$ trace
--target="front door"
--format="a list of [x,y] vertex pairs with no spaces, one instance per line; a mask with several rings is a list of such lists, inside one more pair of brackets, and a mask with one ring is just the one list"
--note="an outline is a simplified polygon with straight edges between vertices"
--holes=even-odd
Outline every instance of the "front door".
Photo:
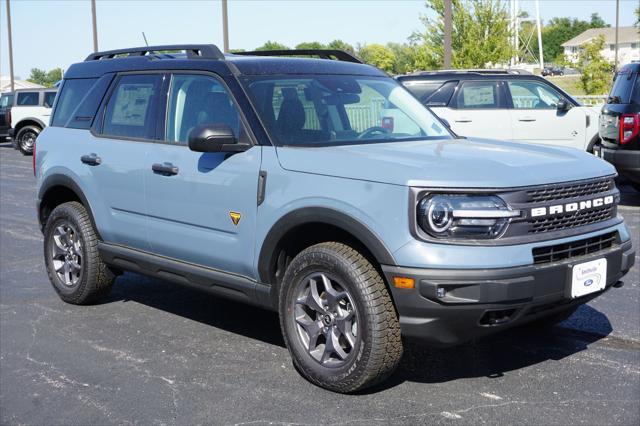
[[[154,145],[145,160],[145,174],[149,243],[153,253],[198,265],[207,266],[253,278],[254,240],[257,206],[257,191],[261,159],[261,148],[257,145],[242,153],[203,153],[191,151],[188,146],[188,135],[195,126],[210,124],[227,124],[239,139],[246,139],[247,135],[231,96],[222,81],[212,75],[194,74],[174,74],[168,90],[165,132],[165,142]],[[158,165],[170,170],[163,172]]]

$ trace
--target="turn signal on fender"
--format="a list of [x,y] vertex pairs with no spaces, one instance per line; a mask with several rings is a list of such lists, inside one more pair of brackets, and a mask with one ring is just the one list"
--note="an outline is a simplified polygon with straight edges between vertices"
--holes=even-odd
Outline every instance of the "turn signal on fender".
[[414,287],[415,281],[413,278],[403,277],[394,277],[394,286],[398,288],[409,289],[413,289]]

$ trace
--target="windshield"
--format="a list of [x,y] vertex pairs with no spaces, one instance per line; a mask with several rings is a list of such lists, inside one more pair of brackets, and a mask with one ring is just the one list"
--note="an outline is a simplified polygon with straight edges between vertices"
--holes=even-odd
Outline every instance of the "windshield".
[[449,131],[417,100],[395,81],[389,78],[364,77],[344,75],[320,75],[316,76],[290,76],[246,77],[245,83],[256,108],[275,143],[279,145],[338,145],[348,143],[367,143],[405,141],[415,139],[434,139],[451,138]]
[[[636,80],[637,73],[633,73],[629,68],[623,68],[615,75],[615,80],[608,99],[608,103],[613,103],[628,104],[632,102],[640,103],[639,97],[640,95],[640,79]],[[635,83],[635,89],[634,86],[634,81]]]

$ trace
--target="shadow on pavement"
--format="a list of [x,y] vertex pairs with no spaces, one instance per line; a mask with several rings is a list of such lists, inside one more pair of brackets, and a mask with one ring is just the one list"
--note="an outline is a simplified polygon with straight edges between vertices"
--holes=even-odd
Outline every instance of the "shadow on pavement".
[[[550,360],[556,361],[586,349],[591,344],[607,336],[612,331],[611,324],[605,315],[588,305],[582,305],[571,317],[559,325],[549,328],[520,327],[481,340],[450,348],[440,349],[425,347],[413,342],[406,342],[404,356],[396,373],[381,385],[365,390],[363,394],[376,393],[398,385],[406,381],[424,383],[440,383],[463,378],[482,377],[498,378],[509,372]],[[133,301],[211,326],[284,348],[277,313],[216,297],[203,292],[131,273],[127,273],[118,278],[110,296],[104,303]]]

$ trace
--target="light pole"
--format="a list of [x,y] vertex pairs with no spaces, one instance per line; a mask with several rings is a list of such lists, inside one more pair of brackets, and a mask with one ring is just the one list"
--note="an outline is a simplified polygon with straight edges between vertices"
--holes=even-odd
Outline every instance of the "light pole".
[[93,46],[94,52],[98,52],[98,43],[97,28],[96,9],[96,5],[95,0],[91,0],[92,23],[93,39]]
[[615,55],[614,68],[614,72],[617,72],[618,68],[618,48],[619,26],[619,0],[616,0],[616,18],[615,39]]
[[227,4],[227,0],[222,0],[222,10],[223,44],[223,49],[225,53],[229,53],[229,48],[228,25],[228,17]]
[[10,0],[6,0],[7,25],[8,35],[8,54],[9,58],[10,78],[10,82],[11,92],[15,91],[14,78],[13,58],[12,41],[11,16],[10,13]]
[[452,0],[445,0],[444,3],[444,64],[444,69],[451,69],[452,55]]

